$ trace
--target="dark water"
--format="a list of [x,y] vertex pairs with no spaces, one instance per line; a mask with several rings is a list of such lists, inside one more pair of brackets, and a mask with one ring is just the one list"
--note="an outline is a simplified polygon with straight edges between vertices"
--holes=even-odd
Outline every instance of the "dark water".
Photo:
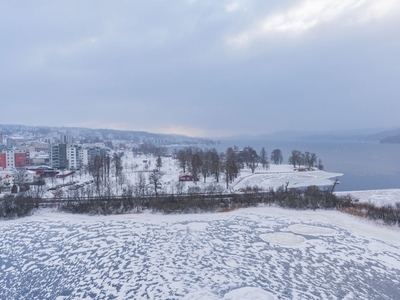
[[400,188],[400,144],[381,144],[377,142],[330,141],[311,141],[297,140],[289,141],[237,140],[225,140],[215,147],[220,151],[225,151],[228,147],[236,145],[240,148],[250,146],[259,152],[263,146],[267,151],[269,156],[273,149],[281,149],[285,163],[287,163],[292,150],[299,150],[303,152],[307,151],[315,153],[322,160],[325,171],[343,173],[344,175],[340,178],[341,184],[337,186],[336,191],[343,191],[378,189]]

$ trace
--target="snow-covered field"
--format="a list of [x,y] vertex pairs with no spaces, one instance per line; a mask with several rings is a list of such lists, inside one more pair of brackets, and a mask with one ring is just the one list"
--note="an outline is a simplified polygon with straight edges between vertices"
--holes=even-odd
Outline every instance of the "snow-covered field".
[[322,186],[329,186],[333,184],[333,179],[344,175],[340,173],[335,173],[317,170],[300,172],[293,170],[293,166],[289,165],[270,165],[269,170],[263,170],[260,168],[253,174],[247,170],[243,171],[240,177],[235,182],[232,187],[236,190],[250,186],[254,186],[256,185],[265,189],[271,187],[275,189],[289,182],[288,188],[306,187],[311,185]]
[[[308,171],[302,172],[294,171],[293,166],[284,164],[280,165],[270,164],[269,169],[264,169],[260,164],[253,174],[249,168],[244,168],[234,182],[229,184],[229,189],[237,190],[249,186],[251,187],[256,185],[267,190],[271,187],[275,189],[289,182],[288,188],[303,187],[312,185],[323,186],[328,186],[333,184],[333,179],[344,174],[315,170],[317,171]],[[177,166],[176,160],[169,158],[163,158],[163,166],[160,170],[164,173],[163,182],[167,192],[171,192],[171,185],[177,182],[181,171]],[[149,169],[155,168],[155,158],[148,158],[144,156],[134,158],[129,152],[124,158],[129,173],[129,166],[133,164],[137,165],[137,171],[144,170],[147,163],[142,162],[145,160],[150,163]],[[203,178],[200,174],[200,181],[196,184],[201,187],[205,186],[211,183],[216,183],[212,176],[207,177],[205,184]],[[222,187],[226,187],[223,173],[219,183]],[[135,173],[128,175],[129,180],[133,183],[135,182]],[[194,182],[186,182],[186,186],[193,186]]]
[[[270,164],[269,168],[265,169],[260,166],[252,174],[249,168],[244,168],[234,182],[230,183],[227,191],[224,174],[222,172],[218,184],[213,176],[208,176],[205,183],[203,176],[199,175],[199,182],[184,182],[184,191],[195,185],[201,189],[211,184],[216,185],[220,185],[222,190],[226,190],[226,192],[238,191],[243,188],[257,186],[267,190],[271,187],[275,189],[287,183],[289,188],[293,188],[306,187],[311,185],[322,186],[331,186],[335,179],[344,174],[316,170],[300,172],[295,170],[292,165],[280,165]],[[134,157],[132,153],[128,152],[122,157],[125,177],[125,184],[135,185],[138,179],[138,174],[143,174],[147,180],[150,171],[156,168],[156,157],[144,155]],[[162,185],[162,192],[167,193],[171,193],[176,192],[176,185],[179,181],[179,175],[183,172],[178,166],[176,160],[170,157],[163,157],[161,170],[164,174],[161,179]],[[51,179],[47,179],[47,186],[51,187],[71,181],[77,181],[81,184],[92,179],[90,175],[81,171],[77,171],[74,175],[64,179],[58,179],[52,182]],[[69,194],[73,195],[74,191],[69,191],[67,187],[62,188],[65,196]],[[54,191],[48,191],[43,197],[50,198],[54,197]],[[122,189],[119,189],[116,194],[121,193]]]
[[259,207],[239,210],[227,213],[184,215],[163,215],[150,213],[106,216],[94,216],[72,215],[42,210],[33,216],[15,220],[0,222],[0,299],[184,299],[188,300],[223,299],[398,299],[400,292],[400,228],[383,226],[334,211],[293,211],[270,207]]

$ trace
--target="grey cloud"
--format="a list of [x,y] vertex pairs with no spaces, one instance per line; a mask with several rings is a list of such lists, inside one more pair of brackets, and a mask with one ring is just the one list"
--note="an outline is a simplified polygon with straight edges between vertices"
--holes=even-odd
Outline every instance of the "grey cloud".
[[[400,69],[400,63],[397,57],[400,45],[396,36],[400,23],[394,16],[357,23],[348,22],[357,11],[350,10],[307,31],[287,34],[280,32],[259,36],[243,47],[232,45],[228,38],[250,30],[271,16],[284,14],[303,1],[266,1],[261,4],[257,1],[170,1],[76,1],[27,3],[17,2],[0,4],[0,34],[4,45],[0,51],[0,62],[4,69],[0,76],[0,89],[8,114],[2,117],[2,123],[15,123],[53,125],[76,124],[101,124],[141,130],[185,127],[211,134],[218,132],[258,133],[289,129],[306,130],[315,129],[316,123],[321,130],[370,127],[372,121],[378,126],[397,126],[398,119],[395,111],[400,109],[397,81]],[[34,114],[45,113],[47,117],[39,120]]]

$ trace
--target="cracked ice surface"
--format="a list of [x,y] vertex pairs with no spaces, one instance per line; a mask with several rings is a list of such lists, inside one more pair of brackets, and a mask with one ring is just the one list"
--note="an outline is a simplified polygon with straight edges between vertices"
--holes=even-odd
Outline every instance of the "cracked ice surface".
[[95,217],[81,216],[50,212],[18,220],[0,222],[0,299],[220,299],[396,299],[400,292],[400,231],[375,225],[334,211],[294,211],[266,207],[239,210],[230,213],[186,215],[139,214]]

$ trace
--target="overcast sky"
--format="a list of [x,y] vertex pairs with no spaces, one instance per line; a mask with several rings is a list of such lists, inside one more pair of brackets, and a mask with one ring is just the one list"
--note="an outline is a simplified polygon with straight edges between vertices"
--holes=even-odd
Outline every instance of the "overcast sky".
[[201,1],[191,0],[163,1],[72,1],[14,1],[0,2],[0,70],[1,123],[52,126],[75,126],[138,130],[212,137],[241,134],[260,134],[284,130],[321,131],[378,127],[400,127],[400,0],[291,0]]

